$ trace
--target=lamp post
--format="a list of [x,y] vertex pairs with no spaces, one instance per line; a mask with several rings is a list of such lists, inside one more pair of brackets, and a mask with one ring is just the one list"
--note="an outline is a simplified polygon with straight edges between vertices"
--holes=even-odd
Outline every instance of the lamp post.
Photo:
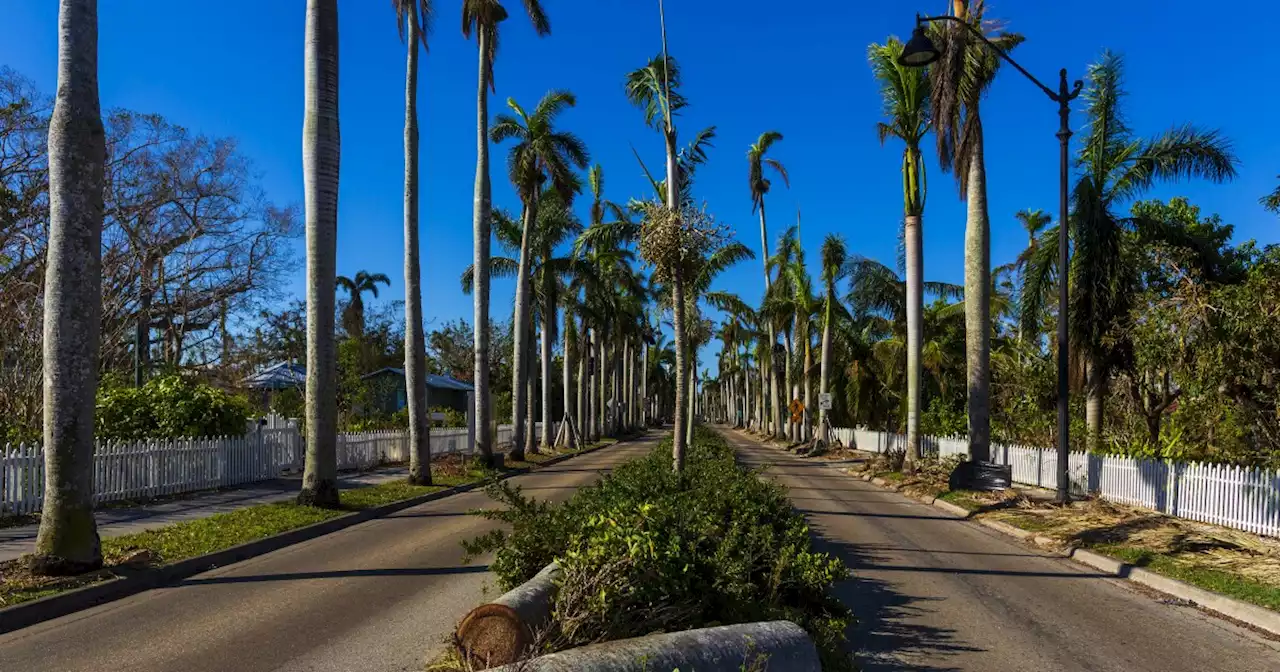
[[1054,91],[1042,83],[968,22],[956,16],[922,16],[917,14],[916,27],[898,60],[899,64],[910,67],[924,67],[936,61],[941,54],[926,34],[924,24],[929,22],[950,21],[962,26],[1043,91],[1050,99],[1058,104],[1059,129],[1056,135],[1060,143],[1060,173],[1059,186],[1060,206],[1058,251],[1059,255],[1058,271],[1059,291],[1057,370],[1058,377],[1057,422],[1057,502],[1064,503],[1069,502],[1069,402],[1068,375],[1068,324],[1067,320],[1069,295],[1068,276],[1069,250],[1068,209],[1068,160],[1069,142],[1072,132],[1069,126],[1070,102],[1080,94],[1083,82],[1077,80],[1069,87],[1065,68],[1060,70],[1058,91]]

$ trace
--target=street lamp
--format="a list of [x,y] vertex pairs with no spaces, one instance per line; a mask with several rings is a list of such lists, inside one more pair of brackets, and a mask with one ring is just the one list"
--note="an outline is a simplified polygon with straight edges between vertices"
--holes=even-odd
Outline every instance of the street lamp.
[[1069,140],[1072,134],[1069,125],[1069,103],[1081,93],[1082,82],[1078,80],[1069,88],[1065,67],[1059,71],[1059,86],[1056,92],[1042,83],[968,22],[954,16],[922,16],[917,13],[915,29],[898,60],[898,64],[909,67],[923,67],[937,60],[941,54],[925,32],[924,24],[929,22],[948,21],[957,23],[974,35],[1044,92],[1052,100],[1058,104],[1059,129],[1056,135],[1060,143],[1060,175],[1059,184],[1060,206],[1059,229],[1059,297],[1057,369],[1058,376],[1057,463],[1057,502],[1062,503],[1069,501],[1069,440],[1068,335],[1067,319],[1069,294],[1068,279],[1069,248],[1068,229],[1068,160]]

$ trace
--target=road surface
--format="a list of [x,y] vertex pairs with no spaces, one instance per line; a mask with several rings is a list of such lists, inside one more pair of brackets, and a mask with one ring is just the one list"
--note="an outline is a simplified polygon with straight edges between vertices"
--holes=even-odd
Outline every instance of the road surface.
[[[0,671],[188,672],[421,671],[427,658],[439,651],[463,614],[481,602],[486,589],[496,597],[496,583],[483,558],[463,566],[460,543],[498,525],[466,513],[493,503],[477,490],[441,499],[240,563],[189,578],[172,587],[155,590],[0,636]],[[657,438],[615,445],[511,480],[532,495],[561,500],[597,478],[598,472],[646,454]]]
[[1104,672],[1280,672],[1280,644],[1187,606],[1179,606],[1078,564],[1025,547],[996,532],[841,473],[820,463],[767,447],[739,432],[727,432],[744,464],[774,464],[767,473],[789,488],[793,504],[807,516],[818,549],[838,555],[852,568],[853,578],[837,586],[839,595],[860,620],[850,634],[859,664],[867,671],[1014,670]]

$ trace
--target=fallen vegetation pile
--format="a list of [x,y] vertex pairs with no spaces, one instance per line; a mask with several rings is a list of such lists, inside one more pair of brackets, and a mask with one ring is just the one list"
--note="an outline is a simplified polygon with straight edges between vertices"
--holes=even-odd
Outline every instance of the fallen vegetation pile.
[[802,516],[791,507],[784,489],[735,464],[733,451],[719,435],[700,429],[689,449],[684,473],[672,473],[669,439],[648,456],[624,465],[561,505],[534,501],[506,482],[491,485],[488,493],[505,507],[479,514],[511,524],[464,544],[470,556],[495,552],[490,568],[498,575],[503,591],[521,585],[555,561],[559,570],[549,623],[537,633],[532,655],[652,634],[739,623],[786,620],[802,626],[818,647],[825,669],[852,669],[844,649],[846,627],[853,621],[849,610],[830,594],[830,587],[848,575],[840,560],[811,549],[808,529]]

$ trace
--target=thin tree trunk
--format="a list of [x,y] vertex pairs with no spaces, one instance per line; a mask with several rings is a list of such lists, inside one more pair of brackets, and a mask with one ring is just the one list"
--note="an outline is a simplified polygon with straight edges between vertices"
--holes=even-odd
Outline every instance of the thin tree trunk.
[[[789,443],[795,443],[795,425],[790,418],[790,403],[796,396],[793,381],[792,363],[793,353],[792,331],[784,330],[784,341],[786,348],[786,354],[784,374],[786,397],[784,401],[783,410],[787,417],[785,436]],[[793,317],[793,326],[795,321]]]
[[474,332],[473,336],[474,356],[474,417],[476,450],[486,463],[491,463],[493,451],[491,428],[492,419],[490,403],[490,329],[489,325],[490,273],[490,191],[487,99],[490,64],[487,54],[488,48],[486,31],[478,26],[477,41],[479,55],[477,103],[477,162],[473,206],[473,241],[474,257],[473,264]]
[[806,326],[805,343],[803,380],[804,390],[803,402],[805,407],[803,421],[801,429],[801,441],[809,441],[812,437],[811,421],[812,415],[812,387],[810,371],[812,367],[812,349],[808,326]]
[[[564,310],[563,359],[562,383],[563,410],[563,418],[567,428],[572,428],[576,423],[576,419],[582,417],[580,409],[574,409],[574,393],[577,388],[574,382],[573,374],[576,339],[574,332],[574,317],[567,304]],[[577,434],[573,431],[565,431],[566,443],[571,449],[577,449]]]
[[525,396],[526,378],[529,372],[530,328],[532,321],[529,315],[530,301],[531,233],[536,220],[537,196],[532,194],[525,206],[523,216],[521,246],[519,255],[513,324],[513,452],[512,459],[523,460],[526,431],[532,432],[531,428],[525,428]]
[[642,345],[641,366],[641,396],[644,402],[644,410],[641,418],[642,426],[647,428],[650,422],[649,413],[649,400],[647,384],[649,371],[648,362],[649,344],[644,341]]
[[59,3],[57,93],[48,132],[50,229],[47,253],[43,331],[43,433],[45,480],[43,508],[34,555],[27,565],[40,574],[73,574],[96,569],[102,565],[101,543],[92,511],[95,395],[97,390],[101,307],[101,242],[104,213],[103,199],[105,138],[99,103],[97,53],[98,29],[96,0],[63,0]]
[[150,259],[144,259],[139,277],[139,308],[135,326],[135,387],[142,387],[145,383],[150,371],[150,362],[151,306],[152,292],[151,281],[152,273]]
[[419,138],[417,115],[418,56],[419,46],[417,4],[409,2],[406,34],[408,46],[406,73],[405,126],[404,134],[405,156],[404,211],[405,243],[404,267],[406,296],[405,307],[405,372],[409,428],[410,464],[408,482],[419,485],[431,485],[429,420],[425,381],[426,371],[419,247],[419,174],[418,170]]
[[[823,326],[821,349],[820,384],[820,396],[828,393],[829,387],[830,364],[831,356],[831,337],[832,303],[835,299],[835,290],[834,285],[828,285]],[[831,439],[827,430],[828,424],[828,411],[820,408],[819,421],[819,435],[825,444],[830,445]]]
[[696,401],[698,393],[697,362],[697,352],[695,346],[689,354],[688,359],[690,360],[687,368],[689,373],[688,402],[688,413],[685,427],[686,441],[688,445],[691,445],[697,409]]
[[606,422],[606,389],[607,379],[604,355],[604,343],[606,336],[602,331],[597,330],[593,337],[596,351],[595,378],[595,395],[596,401],[594,412],[596,431],[596,441],[605,436],[608,430]]
[[976,144],[969,171],[966,193],[967,205],[967,223],[965,241],[965,302],[966,348],[970,457],[976,461],[987,461],[990,457],[990,417],[989,394],[990,337],[991,333],[990,308],[991,275],[990,270],[990,239],[982,136],[979,131],[975,139]]
[[685,415],[683,402],[685,391],[685,378],[688,365],[686,352],[684,279],[677,275],[672,284],[673,329],[675,337],[676,370],[675,374],[675,396],[673,408],[673,470],[682,473],[685,461],[686,441],[684,430]]
[[913,471],[921,456],[919,430],[921,395],[922,317],[923,313],[922,224],[920,215],[906,215],[904,239],[906,271],[907,369],[907,439],[905,469],[909,472]]
[[[543,273],[543,297],[540,372],[541,394],[541,416],[543,425],[541,431],[541,447],[550,450],[554,442],[552,430],[552,387],[551,383],[552,351],[554,332],[554,326],[556,322],[556,299],[554,291],[555,276],[544,268]],[[543,250],[544,263],[551,258],[550,250]],[[568,411],[567,403],[564,410]]]
[[[536,454],[537,450],[535,428],[536,424],[536,379],[529,370],[526,375],[527,395],[527,424],[528,430],[525,435],[524,454]],[[532,370],[532,361],[528,366]],[[532,332],[529,339],[533,338]]]
[[307,7],[305,61],[305,112],[303,136],[303,159],[306,214],[307,280],[307,326],[308,354],[306,386],[306,457],[299,503],[335,508],[339,503],[337,479],[336,430],[337,412],[336,395],[335,300],[337,218],[340,157],[337,0],[308,0]]

